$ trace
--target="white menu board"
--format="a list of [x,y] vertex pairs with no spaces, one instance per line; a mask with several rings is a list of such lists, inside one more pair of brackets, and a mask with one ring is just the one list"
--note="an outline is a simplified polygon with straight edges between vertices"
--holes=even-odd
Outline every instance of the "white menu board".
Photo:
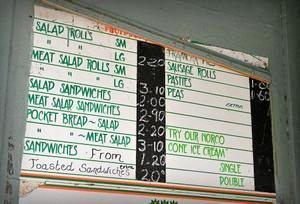
[[249,79],[231,71],[197,58],[175,52],[171,50],[166,50],[166,78],[167,98],[166,102],[167,116],[167,132],[166,136],[167,144],[167,182],[179,184],[189,184],[203,186],[229,188],[235,188],[253,190],[254,188],[251,117],[249,90]]
[[[87,180],[97,182],[102,178],[112,179],[116,181],[126,180],[147,181],[193,186],[212,187],[227,189],[254,190],[254,180],[249,79],[225,68],[168,48],[163,48],[164,58],[147,61],[146,57],[140,54],[142,40],[135,36],[112,27],[72,14],[47,8],[36,6],[33,28],[33,39],[32,62],[29,80],[27,122],[22,165],[22,176]],[[157,116],[161,125],[157,126],[149,125],[149,129],[145,128],[145,133],[141,134],[141,118],[137,117],[137,111],[147,111],[139,108],[143,106],[136,94],[144,93],[139,85],[150,85],[139,82],[138,69],[145,64],[139,59],[144,59],[147,66],[153,69],[162,69],[165,79],[163,88],[155,86],[155,79],[151,85],[162,94],[157,98],[150,97],[145,103],[152,105],[162,99],[161,111],[153,111],[145,117]],[[152,137],[151,128],[156,130],[155,136],[161,136],[162,141],[156,141],[152,144],[143,144],[147,141],[138,137]],[[154,160],[158,161],[145,162],[138,158],[151,157],[151,152],[146,154],[146,147],[160,153]],[[140,165],[152,165],[151,169],[143,169]],[[157,176],[155,168],[160,168]],[[145,175],[136,176],[144,171]],[[143,49],[149,45],[145,42]],[[141,143],[145,148],[140,148]],[[156,63],[157,67],[151,66]]]

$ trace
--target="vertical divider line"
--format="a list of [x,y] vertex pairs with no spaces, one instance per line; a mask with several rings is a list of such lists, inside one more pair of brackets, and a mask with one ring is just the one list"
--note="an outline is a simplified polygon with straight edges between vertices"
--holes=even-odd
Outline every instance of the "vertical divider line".
[[137,115],[136,132],[137,136],[136,145],[136,179],[138,180],[154,182],[166,182],[166,121],[165,98],[165,51],[164,47],[152,44],[146,42],[138,41],[137,55]]

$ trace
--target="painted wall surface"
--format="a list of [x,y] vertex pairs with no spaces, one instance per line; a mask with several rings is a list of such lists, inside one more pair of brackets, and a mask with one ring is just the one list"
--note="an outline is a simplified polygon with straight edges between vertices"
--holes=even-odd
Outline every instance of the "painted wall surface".
[[0,1],[0,31],[1,35],[0,42],[0,203],[18,203],[19,182],[21,158],[19,157],[23,148],[23,138],[25,127],[24,121],[25,117],[27,96],[24,94],[27,90],[28,75],[30,62],[29,64],[31,45],[31,29],[33,10],[33,1]]
[[276,1],[261,1],[257,0],[247,1],[241,1],[235,0],[231,1],[221,0],[203,0],[205,1],[190,0],[186,1],[182,0],[171,0],[161,1],[157,0],[149,1],[138,1],[132,0],[120,2],[115,1],[103,0],[100,5],[97,0],[89,0],[85,1],[75,1],[84,4],[88,8],[100,9],[129,19],[135,22],[140,22],[148,27],[157,29],[176,37],[185,39],[196,40],[205,44],[217,46],[237,50],[256,55],[270,57],[279,56],[281,52],[273,49],[279,45],[275,43],[280,37],[280,15],[280,4]]
[[289,130],[288,136],[291,138],[291,144],[293,146],[291,154],[294,161],[291,165],[293,169],[291,172],[292,177],[294,178],[289,184],[293,186],[295,197],[290,200],[291,203],[300,203],[300,197],[299,193],[300,185],[300,134],[300,96],[299,98],[300,82],[299,78],[300,76],[300,71],[299,67],[300,61],[300,10],[300,1],[287,0],[284,5],[286,9],[283,14],[286,18],[284,22],[286,23],[286,37],[285,35],[286,42],[284,50],[285,62],[286,67],[289,71],[288,78],[289,84],[287,98],[288,103],[287,110],[289,113],[288,123],[290,132]]

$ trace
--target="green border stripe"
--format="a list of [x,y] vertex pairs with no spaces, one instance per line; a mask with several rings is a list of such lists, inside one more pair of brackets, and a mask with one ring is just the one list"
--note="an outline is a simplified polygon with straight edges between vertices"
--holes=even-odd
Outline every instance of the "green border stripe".
[[180,64],[192,65],[192,66],[206,69],[213,70],[220,72],[228,73],[229,74],[235,75],[246,78],[249,78],[238,73],[234,73],[222,70],[212,68],[198,65],[185,62],[178,61],[171,59],[166,59],[164,60],[174,62]]
[[236,174],[226,174],[220,173],[210,172],[195,170],[186,169],[172,168],[170,167],[165,169],[175,170],[182,171],[194,172],[198,173],[213,174],[218,175],[233,176],[242,177],[249,178],[253,178],[255,177],[242,175]]
[[136,82],[136,79],[135,78],[125,77],[120,75],[108,74],[103,72],[99,72],[93,71],[77,68],[71,67],[60,65],[48,63],[43,62],[34,60],[31,59],[31,62],[35,63],[39,63],[41,64],[54,66],[56,67],[60,67],[73,70],[86,72],[91,73],[99,74],[100,75],[104,75],[112,77],[115,77],[122,78],[130,80],[135,80]]
[[[234,188],[224,187],[214,186],[204,185],[188,184],[173,182],[167,182],[170,184],[185,185],[199,187],[207,187],[214,188],[223,189],[238,190],[248,191],[255,192],[255,190],[251,190],[246,188]],[[238,200],[236,201],[240,201],[242,200]],[[246,199],[245,201],[247,201]]]
[[99,100],[95,100],[82,98],[71,96],[67,96],[59,94],[56,94],[48,92],[44,92],[32,90],[29,89],[29,92],[33,92],[38,94],[42,94],[51,95],[63,97],[68,98],[70,98],[84,100],[93,102],[97,102],[107,104],[109,104],[123,106],[132,108],[136,108],[136,106],[126,105],[127,104],[112,103]]
[[61,159],[69,159],[79,161],[87,161],[91,162],[104,163],[108,163],[124,165],[130,165],[135,166],[135,164],[125,163],[116,162],[102,161],[96,160],[86,159],[82,159],[71,157],[64,157],[60,156],[48,155],[39,154],[35,154],[24,152],[22,153],[24,154],[34,156],[39,156],[46,157],[50,158],[49,157]]
[[[66,40],[67,41],[71,41],[87,44],[99,47],[103,47],[104,48],[116,50],[120,51],[125,52],[136,54],[138,52],[136,52],[129,50],[117,48],[104,45],[92,43],[89,41],[84,41],[76,40],[72,38],[67,38],[59,36],[47,34],[37,31],[33,31],[34,34],[48,36],[48,37],[52,37]],[[85,29],[88,30],[90,29]]]
[[64,141],[49,139],[40,138],[30,137],[26,136],[25,139],[29,139],[40,140],[47,141],[56,142],[65,143],[69,144],[68,143],[80,145],[93,146],[97,147],[101,147],[115,149],[121,149],[125,150],[136,151],[136,149],[132,149],[120,147],[114,147],[102,145],[89,144],[85,143],[74,142],[72,141],[73,142],[69,141]]
[[99,117],[104,118],[114,119],[118,120],[122,120],[132,122],[136,122],[136,120],[132,120],[123,118],[119,118],[107,116],[100,115],[100,112],[99,115],[93,114],[84,113],[72,111],[70,111],[55,109],[51,108],[39,107],[31,105],[28,104],[28,107],[33,108],[48,110],[61,112],[68,113],[72,113],[84,115],[91,116]]
[[54,124],[41,123],[33,121],[28,121],[28,120],[25,122],[30,123],[36,124],[47,125],[57,127],[69,128],[74,129],[84,130],[88,131],[92,131],[103,132],[111,134],[118,134],[132,136],[137,136],[134,134],[130,134],[126,133],[116,132],[105,131],[94,129],[82,128],[74,127],[66,126],[62,125]]
[[226,108],[215,106],[204,104],[192,102],[181,100],[171,98],[167,97],[169,98],[166,97],[166,100],[169,100],[179,102],[191,104],[196,105],[203,106],[207,107],[220,109],[228,111],[241,112],[239,113],[251,114],[251,112],[241,111],[232,109]]
[[168,156],[169,155],[181,157],[193,158],[198,159],[208,160],[215,161],[220,161],[237,163],[241,164],[254,165],[253,163],[242,162],[234,161],[226,160],[216,159],[201,157],[190,156],[186,155],[182,155],[169,153],[167,151],[166,156]]
[[192,115],[180,113],[172,112],[168,111],[168,113],[166,110],[166,113],[172,114],[185,116],[190,117],[198,118],[202,119],[215,121],[220,122],[234,124],[238,125],[242,125],[251,127],[251,124],[246,124],[242,123],[232,122],[229,121],[216,119],[204,117]]
[[68,52],[52,49],[41,47],[33,45],[33,48],[41,49],[46,50],[48,50],[59,53],[63,53],[71,55],[84,57],[86,58],[99,60],[101,61],[105,61],[113,63],[125,65],[133,67],[135,67],[138,65],[135,65],[119,62],[114,61],[105,59],[97,58],[89,56],[79,54]]
[[66,81],[58,79],[54,79],[46,77],[37,76],[33,75],[29,75],[29,77],[33,77],[49,80],[53,80],[61,82],[69,83],[78,85],[90,87],[102,89],[106,89],[116,91],[129,93],[133,94],[137,94],[134,92],[128,91],[115,89],[106,87],[102,87],[98,86],[90,85],[79,83],[74,82],[70,81]]
[[[218,96],[228,98],[240,100],[248,102],[250,102],[250,100],[240,98],[228,96],[225,95],[212,93],[203,91],[196,90],[184,88],[180,87],[180,89],[188,91],[199,92],[197,93],[202,93],[210,95]],[[178,89],[179,87],[168,85],[165,86],[167,87],[176,88]],[[250,93],[249,91],[249,95],[250,97]]]
[[180,140],[179,142],[178,140],[166,139],[166,141],[178,142],[179,143],[184,143],[196,145],[207,146],[213,147],[224,148],[229,149],[236,150],[240,151],[253,152],[252,150],[243,149],[235,148],[224,146],[211,145],[203,143],[196,143],[184,141]]
[[[177,74],[170,72],[167,71],[164,73],[168,74],[180,76],[183,76],[187,78],[190,78],[198,80],[203,81],[214,83],[225,85],[234,87],[244,89],[246,89],[250,91],[250,88],[236,85],[226,83],[222,82],[209,80],[201,78],[194,77],[182,74]],[[179,86],[178,88],[180,88]]]
[[215,134],[219,134],[229,136],[243,138],[247,139],[252,140],[252,137],[248,137],[239,135],[228,134],[226,133],[214,132],[201,129],[196,129],[183,127],[171,125],[166,125],[167,129],[169,127],[183,129],[196,131],[201,132],[211,133]]

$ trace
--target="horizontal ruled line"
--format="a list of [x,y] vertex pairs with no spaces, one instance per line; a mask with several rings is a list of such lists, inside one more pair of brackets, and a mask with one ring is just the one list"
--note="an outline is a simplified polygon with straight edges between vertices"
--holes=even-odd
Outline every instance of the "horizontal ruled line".
[[35,48],[46,50],[49,50],[54,52],[63,53],[71,55],[83,57],[91,59],[95,59],[103,61],[105,61],[113,63],[125,65],[133,67],[135,67],[138,65],[134,65],[121,62],[118,62],[110,60],[98,58],[84,55],[72,53],[70,52],[68,52],[52,49],[36,46],[32,46]]
[[[89,144],[85,143],[74,142],[68,141],[64,141],[49,139],[40,138],[30,137],[26,136],[25,139],[33,139],[38,140],[49,141],[53,142],[68,143],[80,145],[92,146],[99,147],[109,148],[116,149],[120,149],[132,151],[136,151],[136,149],[125,148],[121,147],[116,147],[101,145],[92,144],[88,143]],[[75,136],[70,136],[70,138],[77,137]],[[89,141],[85,140],[88,142],[91,142]]]
[[52,65],[50,66],[60,67],[73,70],[86,72],[91,73],[95,73],[101,75],[109,76],[111,77],[115,77],[122,78],[130,80],[135,80],[136,82],[136,79],[134,78],[127,77],[119,75],[108,74],[101,72],[92,71],[78,68],[71,67],[60,65],[55,64],[47,63],[40,61],[35,60],[31,60],[31,62],[38,63],[46,65]]
[[[249,102],[250,100],[240,98],[228,96],[220,94],[213,93],[202,91],[196,90],[185,88],[180,87],[181,88],[180,89],[188,91],[192,91],[195,92],[202,93],[210,95],[219,96],[221,97],[234,99],[244,101]],[[170,85],[166,85],[166,87],[178,88],[177,89],[180,88],[178,87]],[[250,95],[250,90],[249,92],[249,97]]]
[[56,156],[52,155],[50,155],[36,154],[25,152],[22,153],[24,154],[33,156],[37,156],[48,157],[62,159],[69,159],[79,161],[87,161],[91,162],[104,163],[110,163],[115,164],[126,165],[130,165],[135,166],[135,164],[126,163],[116,162],[102,161],[96,160],[86,159],[82,159],[71,157]]
[[192,102],[181,100],[176,99],[172,98],[166,97],[167,100],[170,100],[178,102],[186,103],[196,105],[203,106],[207,107],[220,109],[228,111],[238,112],[248,114],[252,114],[249,112],[236,110],[227,108],[223,108],[221,107],[215,106],[204,104]]
[[72,82],[73,81],[68,81],[57,79],[50,78],[46,77],[43,77],[34,75],[30,75],[28,76],[33,77],[49,80],[53,80],[61,82],[74,84],[84,86],[96,88],[102,89],[106,89],[120,92],[124,92],[132,94],[136,94],[136,92],[127,91],[123,90],[113,89],[114,88],[103,87],[92,85],[88,85],[80,83]]
[[[169,74],[180,76],[184,76],[185,77],[194,79],[207,82],[215,83],[224,85],[238,88],[245,89],[250,91],[250,88],[236,85],[226,83],[213,80],[208,80],[201,78],[194,77],[189,75],[179,74],[174,73],[170,72],[165,71],[167,72],[164,73]],[[179,86],[178,88],[180,88]]]
[[251,125],[249,124],[240,123],[234,122],[223,120],[216,119],[204,117],[192,115],[187,114],[179,113],[174,112],[166,111],[166,113],[178,115],[184,116],[197,118],[202,119],[215,121],[220,122],[232,124],[239,125],[247,126],[251,127]]
[[[49,173],[54,174],[67,175],[71,176],[70,175],[87,177],[91,178],[95,177],[106,178],[118,179],[125,180],[136,180],[132,178],[128,178],[112,177],[107,176],[91,175],[80,174],[68,173],[57,172],[45,171],[46,170],[40,171],[36,170],[22,169],[22,171],[36,172],[39,173]],[[57,180],[66,180],[64,179],[54,178]],[[78,180],[72,179],[67,179],[72,181],[76,181]],[[37,177],[40,178],[46,178],[44,177]]]
[[91,31],[98,33],[99,33],[112,36],[119,37],[125,39],[131,40],[133,41],[136,39],[131,39],[133,38],[118,35],[104,32],[99,30],[93,29],[77,26],[70,24],[59,22],[56,21],[54,22],[50,20],[45,19],[37,17],[34,17],[34,19],[45,21],[47,22],[59,24],[67,26],[71,26],[71,27],[83,29]]
[[238,190],[245,190],[254,192],[256,190],[252,190],[245,188],[234,188],[224,187],[220,187],[212,185],[211,186],[207,185],[203,185],[189,184],[185,183],[173,182],[166,182],[170,184],[185,185],[191,186],[202,187],[207,187],[214,188],[223,189]]
[[193,172],[200,173],[210,174],[221,175],[230,176],[234,176],[248,178],[255,178],[252,176],[248,176],[236,174],[226,174],[213,172],[209,172],[197,170],[183,169],[169,167],[169,168],[167,167],[166,169],[174,170],[183,171]]
[[[192,65],[192,66],[206,69],[213,70],[220,72],[226,73],[239,76],[241,77],[248,78],[245,76],[241,75],[238,73],[230,72],[218,69],[207,67],[193,64],[185,62],[178,61],[171,59],[167,59],[167,58],[164,60],[174,62],[180,64]],[[168,69],[167,67],[166,69]]]
[[217,161],[232,162],[241,164],[254,165],[253,163],[241,162],[235,161],[225,160],[219,159],[215,159],[203,157],[199,157],[187,155],[174,154],[170,153],[167,152],[166,155],[167,156],[169,155],[181,157],[193,158],[207,160]]
[[166,139],[166,141],[169,141],[183,143],[192,144],[206,146],[215,147],[229,149],[248,152],[253,152],[252,150],[242,149],[230,147],[225,146],[211,145],[203,143],[196,143],[190,142],[179,140]]
[[43,94],[57,96],[68,98],[77,99],[88,101],[95,102],[97,102],[105,104],[117,105],[122,106],[133,108],[136,108],[136,106],[126,105],[127,104],[112,103],[104,101],[99,100],[95,100],[83,98],[76,97],[72,96],[68,96],[60,94],[56,94],[48,92],[42,92],[31,90],[29,88],[29,92],[32,92],[40,94],[42,93]]
[[[51,37],[62,39],[67,41],[71,41],[87,44],[99,47],[108,48],[106,49],[111,49],[119,51],[131,53],[135,54],[138,53],[130,50],[123,49],[112,47],[105,45],[97,44],[86,41],[75,40],[75,39],[64,37],[53,35],[47,34],[37,31],[33,31],[34,34],[38,34],[46,36]],[[88,30],[90,29],[85,29]]]
[[126,133],[116,132],[105,131],[97,129],[81,128],[69,126],[54,124],[43,123],[32,121],[27,120],[26,122],[29,123],[37,124],[46,125],[57,127],[63,127],[67,128],[76,129],[90,131],[94,131],[103,132],[111,134],[117,134],[124,135],[133,136],[137,136],[134,134],[130,134]]
[[84,113],[72,111],[68,111],[56,109],[50,108],[41,107],[30,105],[28,105],[28,107],[41,109],[55,111],[67,113],[73,113],[85,115],[98,117],[105,118],[120,120],[122,120],[131,122],[135,122],[137,121],[133,120],[122,118],[113,117],[100,115]]
[[247,139],[252,140],[252,137],[248,137],[239,135],[228,134],[226,133],[215,132],[201,129],[196,129],[183,127],[171,125],[166,125],[166,127],[170,127],[183,129],[196,131],[209,133],[218,134],[224,135],[226,136],[237,137]]

